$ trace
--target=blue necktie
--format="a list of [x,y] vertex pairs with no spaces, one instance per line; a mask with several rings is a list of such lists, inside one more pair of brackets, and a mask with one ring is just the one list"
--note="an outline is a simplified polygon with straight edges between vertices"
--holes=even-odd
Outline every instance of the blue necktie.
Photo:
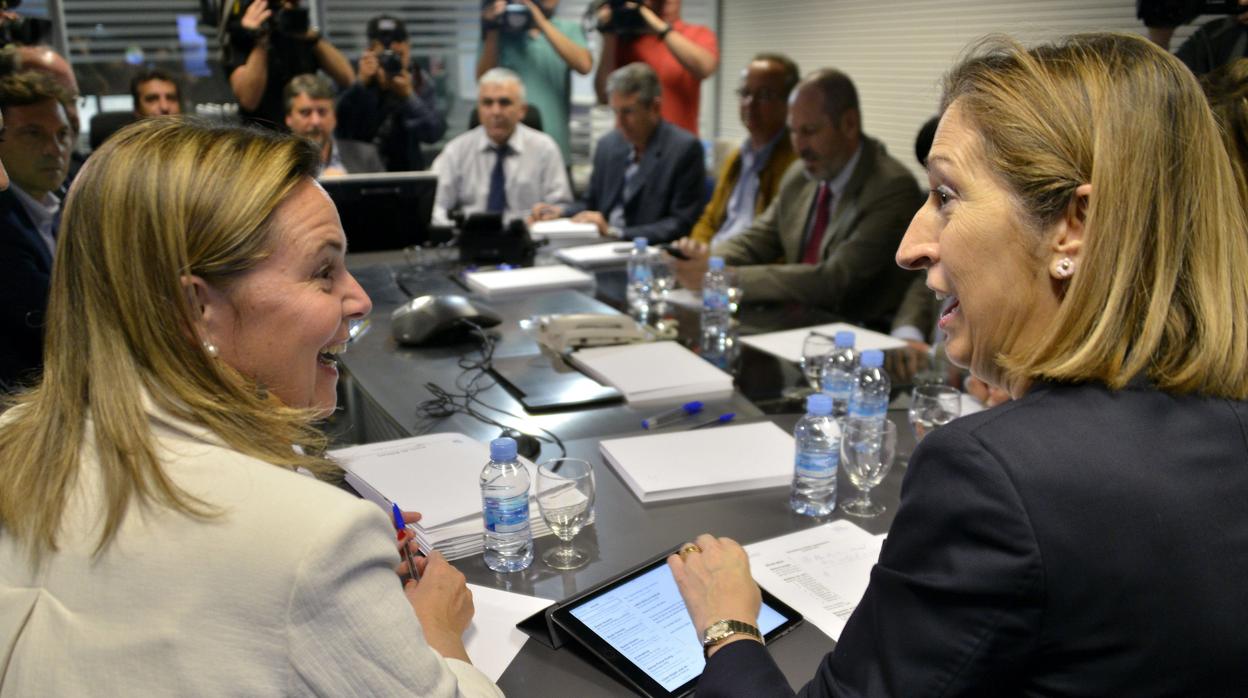
[[490,146],[497,156],[491,176],[486,209],[491,212],[505,213],[507,204],[506,199],[504,164],[505,158],[509,151],[509,147],[505,144],[500,146],[496,145]]

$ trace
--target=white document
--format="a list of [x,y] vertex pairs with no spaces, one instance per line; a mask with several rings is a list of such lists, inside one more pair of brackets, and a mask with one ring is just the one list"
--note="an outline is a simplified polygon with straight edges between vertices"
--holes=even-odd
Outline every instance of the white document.
[[465,647],[472,663],[492,680],[496,682],[521,649],[528,638],[524,633],[515,627],[517,623],[551,605],[553,601],[472,584],[467,584],[473,596],[474,617],[464,636]]
[[632,243],[609,242],[561,248],[555,252],[555,257],[569,264],[584,268],[599,268],[611,266],[622,266],[626,263],[634,247]]
[[530,236],[536,240],[548,239],[552,240],[575,239],[587,238],[592,239],[600,237],[599,230],[596,224],[584,222],[574,222],[568,218],[561,218],[551,220],[536,222],[529,227]]
[[832,338],[838,331],[851,331],[855,333],[855,351],[859,352],[869,349],[890,350],[906,346],[904,341],[884,334],[844,323],[832,323],[823,325],[742,337],[742,343],[794,363],[800,362],[804,340],[812,331]]
[[566,288],[591,289],[595,286],[595,278],[590,274],[566,265],[550,265],[546,266],[468,273],[464,277],[469,289],[488,298],[493,298],[517,295],[533,292]]
[[625,483],[643,503],[787,485],[791,482],[794,464],[794,442],[791,436],[770,421],[751,424],[722,426],[704,429],[612,439],[600,441],[600,450]]
[[878,560],[884,536],[874,536],[847,521],[838,520],[823,525],[745,546],[754,579],[764,588],[796,610],[833,640],[838,641],[848,619],[861,600],[869,581],[871,569]]
[[571,354],[570,361],[589,376],[620,391],[631,406],[694,399],[709,401],[730,396],[733,390],[733,379],[731,375],[714,366],[674,341],[657,342],[581,349]]

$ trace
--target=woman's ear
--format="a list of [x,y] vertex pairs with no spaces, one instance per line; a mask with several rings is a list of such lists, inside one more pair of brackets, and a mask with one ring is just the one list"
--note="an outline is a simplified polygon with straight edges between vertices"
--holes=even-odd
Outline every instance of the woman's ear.
[[222,338],[226,325],[224,321],[229,313],[230,307],[224,294],[212,286],[200,276],[186,273],[180,280],[191,315],[193,327],[199,341],[204,345],[215,344]]
[[1092,184],[1081,184],[1075,190],[1064,216],[1058,224],[1051,243],[1050,274],[1058,280],[1067,280],[1074,274],[1077,268],[1087,226],[1087,216],[1090,205],[1092,193]]

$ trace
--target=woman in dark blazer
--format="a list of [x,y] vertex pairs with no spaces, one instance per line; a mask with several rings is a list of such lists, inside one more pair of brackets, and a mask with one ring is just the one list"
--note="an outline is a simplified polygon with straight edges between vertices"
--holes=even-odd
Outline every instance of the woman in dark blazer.
[[[867,591],[837,645],[802,692],[807,695],[1193,695],[1244,695],[1248,681],[1248,465],[1248,225],[1227,154],[1195,79],[1178,60],[1137,36],[1081,35],[1029,50],[1008,41],[991,40],[953,70],[946,80],[941,121],[928,164],[931,193],[900,244],[898,263],[927,271],[927,285],[951,303],[940,319],[951,359],[1016,398],[1003,406],[961,419],[930,434],[915,452],[903,484],[901,504]],[[670,563],[697,629],[757,617],[758,597],[743,550],[732,540],[703,535]],[[791,695],[791,689],[761,644],[739,631],[712,645],[697,695]]]

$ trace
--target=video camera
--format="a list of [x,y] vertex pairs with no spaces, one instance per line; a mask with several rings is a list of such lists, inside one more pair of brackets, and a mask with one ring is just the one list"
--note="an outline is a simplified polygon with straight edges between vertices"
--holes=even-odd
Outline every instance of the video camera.
[[[19,17],[18,19],[0,24],[0,46],[12,44],[25,45],[37,45],[51,39],[52,31],[52,23],[48,19],[28,17]],[[21,4],[21,0],[0,0],[0,10],[7,11],[16,10]]]
[[604,24],[597,24],[598,31],[605,33],[614,33],[620,35],[637,35],[646,33],[650,30],[640,12],[638,0],[595,0],[587,9],[587,14],[596,18],[599,9],[606,4],[611,10],[611,20]]
[[[521,33],[527,31],[535,26],[534,20],[528,6],[522,3],[515,3],[509,2],[502,13],[492,22],[483,21],[483,30],[497,29],[507,33]],[[494,0],[483,0],[482,7],[487,7],[494,4]]]

